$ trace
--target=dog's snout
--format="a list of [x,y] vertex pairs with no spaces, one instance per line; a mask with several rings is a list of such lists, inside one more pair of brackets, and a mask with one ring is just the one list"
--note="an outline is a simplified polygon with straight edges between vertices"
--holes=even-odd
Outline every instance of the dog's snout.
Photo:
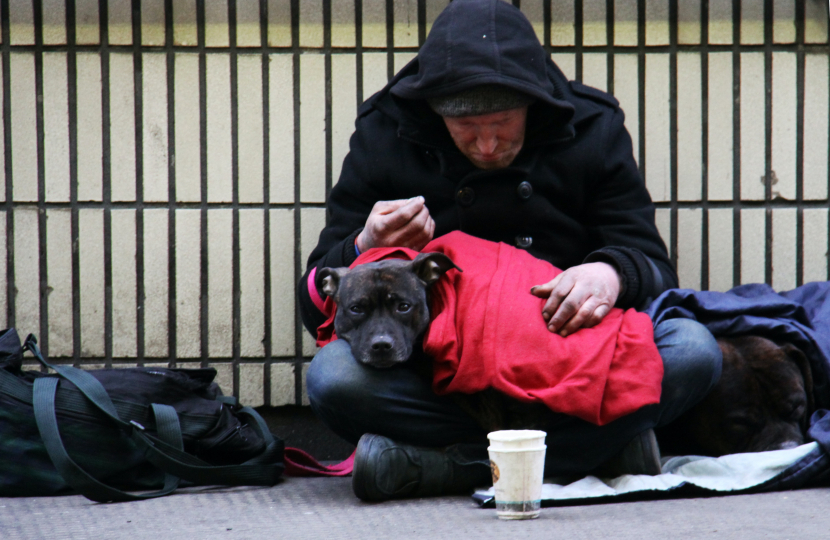
[[390,336],[384,335],[378,335],[373,337],[371,344],[371,348],[373,352],[383,353],[388,352],[392,349],[392,340]]
[[782,443],[778,446],[778,449],[782,450],[795,448],[801,445],[800,444],[800,443],[796,441],[790,440],[791,441],[786,441]]

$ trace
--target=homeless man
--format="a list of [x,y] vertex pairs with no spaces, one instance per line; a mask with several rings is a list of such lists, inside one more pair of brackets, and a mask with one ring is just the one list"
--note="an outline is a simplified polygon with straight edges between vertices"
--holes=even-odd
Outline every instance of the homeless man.
[[[534,286],[532,294],[546,299],[541,312],[527,313],[527,317],[543,317],[550,331],[566,336],[598,324],[613,307],[643,309],[665,289],[677,287],[677,277],[654,223],[654,209],[632,154],[632,146],[617,101],[608,94],[568,80],[546,54],[526,17],[516,8],[501,0],[455,0],[441,13],[416,58],[359,108],[350,150],[328,202],[328,221],[299,286],[302,319],[313,336],[326,318],[313,276],[319,268],[348,266],[363,252],[374,247],[403,246],[419,251],[432,239],[457,230],[487,240],[511,244],[566,271],[551,281]],[[359,497],[370,500],[457,493],[490,483],[486,432],[448,396],[434,394],[429,380],[407,365],[381,371],[358,363],[346,342],[339,339],[322,348],[311,363],[306,382],[312,409],[334,432],[357,446],[353,487]],[[583,474],[605,465],[616,464],[618,473],[659,474],[659,452],[652,428],[666,425],[705,396],[720,377],[721,355],[713,336],[694,320],[668,320],[653,330],[664,369],[660,401],[602,426],[560,413],[547,425],[545,476]]]

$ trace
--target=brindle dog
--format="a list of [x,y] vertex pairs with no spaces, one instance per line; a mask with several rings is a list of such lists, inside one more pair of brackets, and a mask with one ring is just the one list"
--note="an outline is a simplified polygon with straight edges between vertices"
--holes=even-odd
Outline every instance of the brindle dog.
[[[338,307],[334,322],[335,331],[338,337],[348,342],[357,361],[376,368],[388,368],[407,361],[412,355],[415,344],[429,326],[428,289],[451,268],[459,269],[448,256],[440,253],[421,253],[412,261],[391,259],[360,265],[354,268],[323,268],[317,274],[315,280],[317,289],[334,300]],[[507,397],[494,389],[474,394],[451,394],[454,400],[488,432],[503,429],[540,429],[552,414],[542,403],[527,404]],[[413,367],[425,377],[431,377],[431,363],[424,362]]]
[[392,259],[364,264],[353,268],[322,268],[315,277],[318,290],[333,299],[338,306],[334,322],[335,331],[338,337],[348,342],[356,359],[363,364],[378,368],[387,368],[407,361],[412,354],[414,344],[427,328],[430,320],[426,290],[451,268],[458,268],[446,255],[439,253],[421,253],[412,261]]

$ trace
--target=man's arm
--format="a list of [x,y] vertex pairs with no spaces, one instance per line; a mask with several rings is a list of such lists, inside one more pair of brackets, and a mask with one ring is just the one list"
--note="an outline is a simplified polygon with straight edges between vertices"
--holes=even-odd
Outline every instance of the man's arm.
[[373,247],[400,246],[419,250],[432,239],[435,225],[422,197],[399,198],[407,195],[395,191],[383,163],[374,158],[379,155],[396,155],[395,126],[385,124],[390,121],[378,113],[358,119],[355,132],[350,139],[350,151],[344,161],[340,178],[332,190],[327,203],[328,224],[321,233],[316,247],[309,256],[306,271],[298,286],[300,313],[306,329],[313,335],[326,318],[319,308],[321,302],[313,285],[313,276],[318,268],[348,266],[356,259],[358,254]]
[[594,233],[603,247],[588,255],[584,262],[606,262],[614,266],[623,278],[624,288],[616,303],[617,307],[643,309],[665,290],[678,287],[678,277],[665,245],[656,227],[654,206],[633,156],[631,138],[624,125],[624,112],[618,108],[607,124],[602,148],[603,154],[598,161],[604,165],[594,189],[596,193],[589,215]]
[[595,194],[584,219],[602,247],[588,255],[583,264],[569,269],[550,282],[533,288],[532,293],[546,299],[542,314],[552,332],[567,335],[583,327],[592,327],[599,323],[612,307],[643,309],[665,289],[677,287],[677,276],[654,221],[654,207],[634,161],[630,137],[625,129],[623,112],[617,108],[603,127],[603,143],[598,148],[601,154],[597,156],[597,162],[602,164],[590,192]]

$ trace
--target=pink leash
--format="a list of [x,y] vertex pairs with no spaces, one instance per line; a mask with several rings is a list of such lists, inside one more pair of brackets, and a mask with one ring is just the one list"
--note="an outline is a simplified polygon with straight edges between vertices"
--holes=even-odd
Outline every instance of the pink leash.
[[306,452],[297,448],[287,447],[284,453],[284,460],[285,466],[284,473],[286,476],[297,477],[322,476],[337,477],[347,476],[352,473],[354,460],[354,451],[351,456],[342,462],[328,466],[322,464]]

